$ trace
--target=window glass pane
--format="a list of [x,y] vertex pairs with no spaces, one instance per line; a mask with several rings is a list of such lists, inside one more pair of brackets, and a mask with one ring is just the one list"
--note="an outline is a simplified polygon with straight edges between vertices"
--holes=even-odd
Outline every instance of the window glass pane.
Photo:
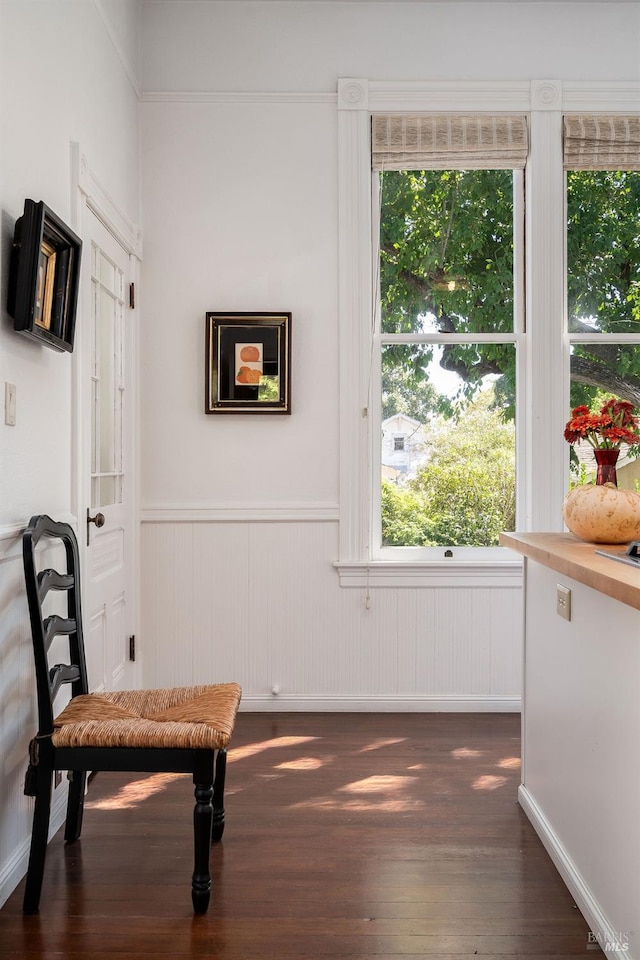
[[115,337],[116,303],[108,293],[101,289],[100,294],[100,309],[97,327],[97,348],[99,360],[100,379],[99,396],[100,422],[99,426],[100,434],[99,472],[109,472],[114,470],[116,449],[115,424],[115,395],[116,391],[115,350],[116,341]]
[[[568,171],[567,176],[567,292],[569,332],[572,340],[570,364],[571,385],[570,402],[571,410],[583,405],[594,414],[599,414],[604,403],[611,397],[632,403],[638,412],[640,408],[640,344],[631,342],[580,342],[583,335],[605,334],[616,335],[640,334],[640,172],[624,171]],[[595,464],[592,445],[585,441],[570,446],[570,484],[595,482]],[[617,468],[617,486],[628,489],[640,489],[640,461],[635,447],[620,441]]]
[[513,172],[509,170],[451,170],[447,171],[386,171],[380,174],[380,260],[381,328],[384,333],[416,333],[511,332],[514,327],[513,286]]
[[116,287],[116,269],[113,263],[111,263],[101,251],[99,254],[99,279],[101,283],[108,290],[115,295],[120,294]]
[[640,333],[640,171],[568,171],[567,176],[567,218],[568,320],[570,333]]
[[116,478],[112,476],[110,477],[101,477],[99,481],[99,506],[108,506],[116,503]]
[[[636,387],[638,399],[633,389],[633,375],[624,372],[640,367],[640,345],[631,343],[623,344],[575,344],[571,347],[571,410],[583,405],[594,414],[600,414],[603,406],[611,397],[634,403],[636,416],[640,415],[640,381]],[[613,445],[618,446],[620,450],[616,467],[618,488],[640,491],[640,449],[638,445],[614,441]],[[569,447],[570,467],[570,485],[595,482],[596,468],[592,445],[585,439]],[[572,416],[569,410],[568,419]]]
[[[454,345],[386,345],[382,352],[382,407],[381,474],[382,544],[388,546],[497,546],[501,530],[515,530],[515,345],[485,344]],[[471,367],[478,373],[472,383],[466,378]],[[402,447],[396,446],[396,438],[403,438]]]

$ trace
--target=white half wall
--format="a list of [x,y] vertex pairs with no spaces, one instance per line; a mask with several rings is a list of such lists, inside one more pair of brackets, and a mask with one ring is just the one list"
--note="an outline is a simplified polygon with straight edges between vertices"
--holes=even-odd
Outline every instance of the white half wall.
[[145,626],[142,653],[147,684],[155,687],[236,680],[243,686],[243,709],[290,710],[519,710],[521,670],[521,591],[518,577],[511,586],[392,588],[340,588],[334,564],[339,534],[336,521],[243,522],[155,521],[142,523],[142,615]]

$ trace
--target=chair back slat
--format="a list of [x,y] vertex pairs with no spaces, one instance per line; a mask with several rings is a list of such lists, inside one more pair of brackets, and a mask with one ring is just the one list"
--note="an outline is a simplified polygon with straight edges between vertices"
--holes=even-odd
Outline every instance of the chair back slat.
[[[46,515],[37,515],[32,517],[23,534],[23,556],[26,588],[30,617],[37,684],[39,736],[47,736],[53,733],[54,710],[53,701],[63,683],[72,683],[72,697],[89,692],[83,639],[80,594],[80,568],[78,544],[73,528],[69,524],[56,522]],[[64,546],[66,559],[66,571],[59,572],[50,568],[38,570],[36,548],[41,541],[46,541],[48,546],[55,546],[56,541]],[[48,656],[52,642],[56,636],[68,636],[70,663],[49,665]],[[50,590],[66,592],[66,616],[55,614],[44,617],[42,606]]]
[[57,664],[49,670],[50,694],[52,701],[61,687],[64,683],[74,682],[80,679],[80,673],[78,667],[74,665],[62,664]]
[[49,568],[40,572],[37,576],[40,602],[42,602],[50,590],[69,590],[73,585],[73,576],[66,574],[61,574],[55,570]]
[[48,617],[44,621],[44,639],[45,649],[48,651],[55,637],[59,635],[68,635],[73,634],[76,630],[76,620],[63,618],[58,615],[53,615]]

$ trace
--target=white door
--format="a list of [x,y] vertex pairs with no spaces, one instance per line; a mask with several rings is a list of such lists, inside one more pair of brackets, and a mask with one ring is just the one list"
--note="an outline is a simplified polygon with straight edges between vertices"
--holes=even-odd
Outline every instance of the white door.
[[87,543],[83,597],[86,653],[89,683],[92,690],[129,688],[132,684],[131,640],[135,624],[134,523],[134,414],[133,351],[135,314],[130,305],[130,286],[133,261],[129,254],[95,216],[85,207],[84,220],[84,278],[90,293],[90,307],[85,296],[90,332],[85,339],[83,366],[85,381],[83,394],[90,419],[90,430],[85,431],[87,455],[86,500],[86,526],[83,531],[85,517],[79,517],[80,534],[85,533]]

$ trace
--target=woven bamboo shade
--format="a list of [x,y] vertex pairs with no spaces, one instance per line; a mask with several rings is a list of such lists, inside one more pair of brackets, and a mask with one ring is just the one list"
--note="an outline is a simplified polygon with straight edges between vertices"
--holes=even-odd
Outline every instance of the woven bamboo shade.
[[564,168],[574,170],[640,170],[640,115],[623,116],[575,115],[566,115],[564,119]]
[[418,114],[373,115],[372,122],[372,161],[374,170],[429,169],[448,169],[455,166],[470,169],[524,169],[528,151],[528,135],[526,118],[521,116]]

